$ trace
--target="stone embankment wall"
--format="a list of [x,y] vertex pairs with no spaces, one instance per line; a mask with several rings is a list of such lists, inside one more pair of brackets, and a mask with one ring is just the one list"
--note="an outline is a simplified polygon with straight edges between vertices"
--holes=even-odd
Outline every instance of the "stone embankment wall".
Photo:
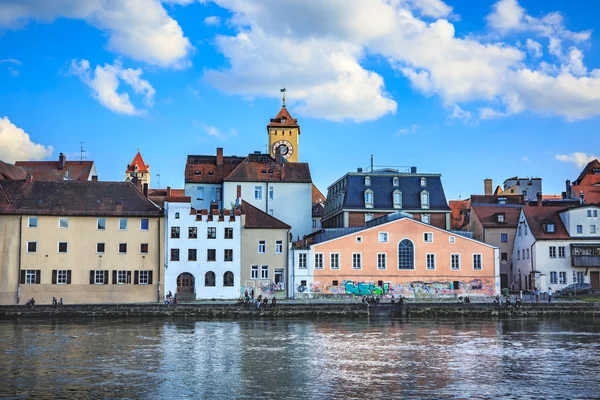
[[600,303],[577,303],[527,304],[519,308],[498,307],[497,305],[477,303],[471,304],[437,303],[424,303],[408,302],[403,305],[382,304],[378,306],[369,306],[359,303],[291,303],[278,304],[274,309],[270,304],[266,310],[259,310],[252,306],[247,307],[233,304],[187,304],[171,305],[155,304],[95,305],[33,306],[0,306],[0,319],[39,318],[75,318],[98,317],[183,317],[243,319],[250,318],[336,318],[379,317],[383,318],[404,317],[433,317],[478,316],[476,317],[562,315],[589,315],[600,316]]

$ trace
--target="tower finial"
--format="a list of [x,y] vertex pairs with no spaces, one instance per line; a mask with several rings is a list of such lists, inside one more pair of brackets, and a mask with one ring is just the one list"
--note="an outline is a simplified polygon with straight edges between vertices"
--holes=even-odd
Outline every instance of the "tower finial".
[[138,154],[140,151],[140,147],[138,145]]
[[284,84],[284,88],[280,89],[280,92],[283,93],[282,103],[282,107],[286,108],[285,99],[285,94],[287,90],[286,89]]

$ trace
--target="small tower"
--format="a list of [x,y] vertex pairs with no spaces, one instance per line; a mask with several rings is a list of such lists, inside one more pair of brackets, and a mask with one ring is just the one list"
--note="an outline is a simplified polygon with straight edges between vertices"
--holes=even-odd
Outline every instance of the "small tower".
[[275,118],[270,119],[270,123],[267,126],[268,138],[268,152],[276,161],[289,162],[299,162],[299,142],[300,128],[296,119],[293,119],[286,108],[285,99],[286,88],[280,90],[283,94],[282,105],[281,109]]
[[145,164],[140,152],[140,150],[138,147],[138,151],[132,162],[127,166],[125,180],[131,180],[135,177],[139,179],[142,185],[147,183],[150,188],[150,165]]

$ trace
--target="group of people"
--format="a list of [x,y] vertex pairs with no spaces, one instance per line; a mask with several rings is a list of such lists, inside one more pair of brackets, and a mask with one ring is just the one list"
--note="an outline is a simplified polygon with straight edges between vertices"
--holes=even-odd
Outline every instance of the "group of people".
[[177,304],[177,297],[172,295],[172,293],[170,290],[165,297],[165,304],[171,304],[169,305]]
[[[53,306],[62,305],[64,304],[63,298],[61,296],[60,300],[57,300],[55,296],[54,298],[53,296],[52,303]],[[33,297],[32,300],[33,302]]]
[[366,295],[362,297],[362,303],[365,303],[371,305],[379,305],[381,300],[381,297],[379,296],[366,296]]
[[458,298],[458,303],[463,303],[467,304],[471,303],[471,300],[469,296],[468,295],[463,298],[464,297],[460,296]]
[[[246,289],[243,298],[238,299],[238,304],[242,304],[247,308],[249,308],[251,304],[255,306],[257,310],[267,310],[269,303],[269,298],[266,296],[263,297],[261,293],[255,299],[255,293],[253,288],[250,292]],[[273,296],[271,300],[271,307],[272,309],[276,307],[277,303],[275,296]]]
[[[540,303],[541,291],[539,288],[535,287],[534,289],[530,291],[530,300],[533,301],[535,300],[536,303]],[[552,288],[548,286],[547,293],[548,302],[552,302]]]
[[[522,307],[522,298],[518,295],[514,295],[516,296],[506,296],[504,300],[504,303],[508,309],[509,308],[513,306],[513,305],[518,308]],[[493,303],[498,305],[500,307],[503,303],[502,299],[500,296],[496,296],[493,302]]]

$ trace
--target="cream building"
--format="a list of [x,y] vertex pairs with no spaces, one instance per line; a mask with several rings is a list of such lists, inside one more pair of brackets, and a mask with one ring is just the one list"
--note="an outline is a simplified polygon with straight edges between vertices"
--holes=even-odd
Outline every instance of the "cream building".
[[39,304],[51,304],[52,298],[63,299],[66,304],[154,302],[161,301],[163,281],[162,271],[164,227],[162,210],[127,182],[97,182],[79,181],[33,182],[29,175],[27,181],[3,181],[0,186],[0,304],[23,304],[32,298]]

